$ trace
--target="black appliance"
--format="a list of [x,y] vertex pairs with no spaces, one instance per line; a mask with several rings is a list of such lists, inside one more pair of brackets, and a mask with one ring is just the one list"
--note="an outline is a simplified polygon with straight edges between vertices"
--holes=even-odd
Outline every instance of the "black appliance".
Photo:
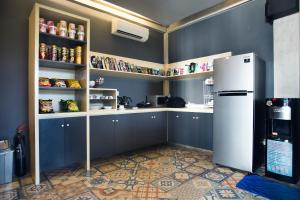
[[267,112],[267,124],[266,147],[266,155],[265,172],[267,176],[291,183],[295,183],[299,180],[300,176],[300,122],[299,124],[300,116],[300,99],[293,99],[283,98],[281,99],[275,98],[266,100]]
[[185,107],[186,103],[184,99],[180,97],[169,97],[166,102],[167,107],[174,108],[181,108]]
[[147,95],[145,101],[138,103],[137,106],[139,108],[148,108],[153,107],[153,104],[148,101],[148,98]]
[[14,139],[15,153],[15,173],[17,177],[23,177],[26,173],[26,164],[25,147],[25,137],[23,133],[19,132],[17,132],[17,134]]
[[131,105],[129,105],[133,102],[132,101],[131,97],[125,96],[118,96],[118,105],[124,105],[124,108],[131,108]]
[[299,12],[299,0],[268,0],[266,1],[265,10],[265,14],[267,21],[272,23],[273,21],[274,20],[294,13]]

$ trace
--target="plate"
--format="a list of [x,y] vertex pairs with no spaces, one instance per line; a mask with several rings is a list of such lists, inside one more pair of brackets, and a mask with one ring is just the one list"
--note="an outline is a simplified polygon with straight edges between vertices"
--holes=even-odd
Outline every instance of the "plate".
[[103,108],[107,110],[112,109],[112,106],[104,106]]

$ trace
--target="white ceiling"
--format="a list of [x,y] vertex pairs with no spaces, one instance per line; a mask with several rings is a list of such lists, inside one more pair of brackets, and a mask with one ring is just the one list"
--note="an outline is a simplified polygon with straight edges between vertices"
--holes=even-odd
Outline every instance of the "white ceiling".
[[224,1],[225,0],[106,0],[106,1],[122,7],[135,12],[156,21],[165,26],[167,26],[175,22],[191,15],[198,12],[206,9]]

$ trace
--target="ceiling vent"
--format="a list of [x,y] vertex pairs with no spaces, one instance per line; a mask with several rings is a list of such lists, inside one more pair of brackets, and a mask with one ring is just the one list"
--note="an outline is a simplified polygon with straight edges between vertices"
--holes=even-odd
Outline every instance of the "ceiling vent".
[[148,40],[149,36],[149,29],[145,28],[129,22],[117,19],[113,19],[115,20],[112,20],[112,34],[115,35],[126,38],[142,42],[146,42]]

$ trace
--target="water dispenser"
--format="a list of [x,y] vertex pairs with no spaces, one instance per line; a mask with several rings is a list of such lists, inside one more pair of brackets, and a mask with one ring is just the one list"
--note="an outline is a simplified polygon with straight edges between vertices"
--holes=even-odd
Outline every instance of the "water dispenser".
[[299,142],[300,136],[300,99],[292,99],[284,98],[282,99],[275,98],[266,100],[267,112],[267,120],[266,151],[266,158],[265,171],[267,176],[280,180],[295,183],[299,180],[300,168],[299,169],[300,152],[299,154],[300,146]]

